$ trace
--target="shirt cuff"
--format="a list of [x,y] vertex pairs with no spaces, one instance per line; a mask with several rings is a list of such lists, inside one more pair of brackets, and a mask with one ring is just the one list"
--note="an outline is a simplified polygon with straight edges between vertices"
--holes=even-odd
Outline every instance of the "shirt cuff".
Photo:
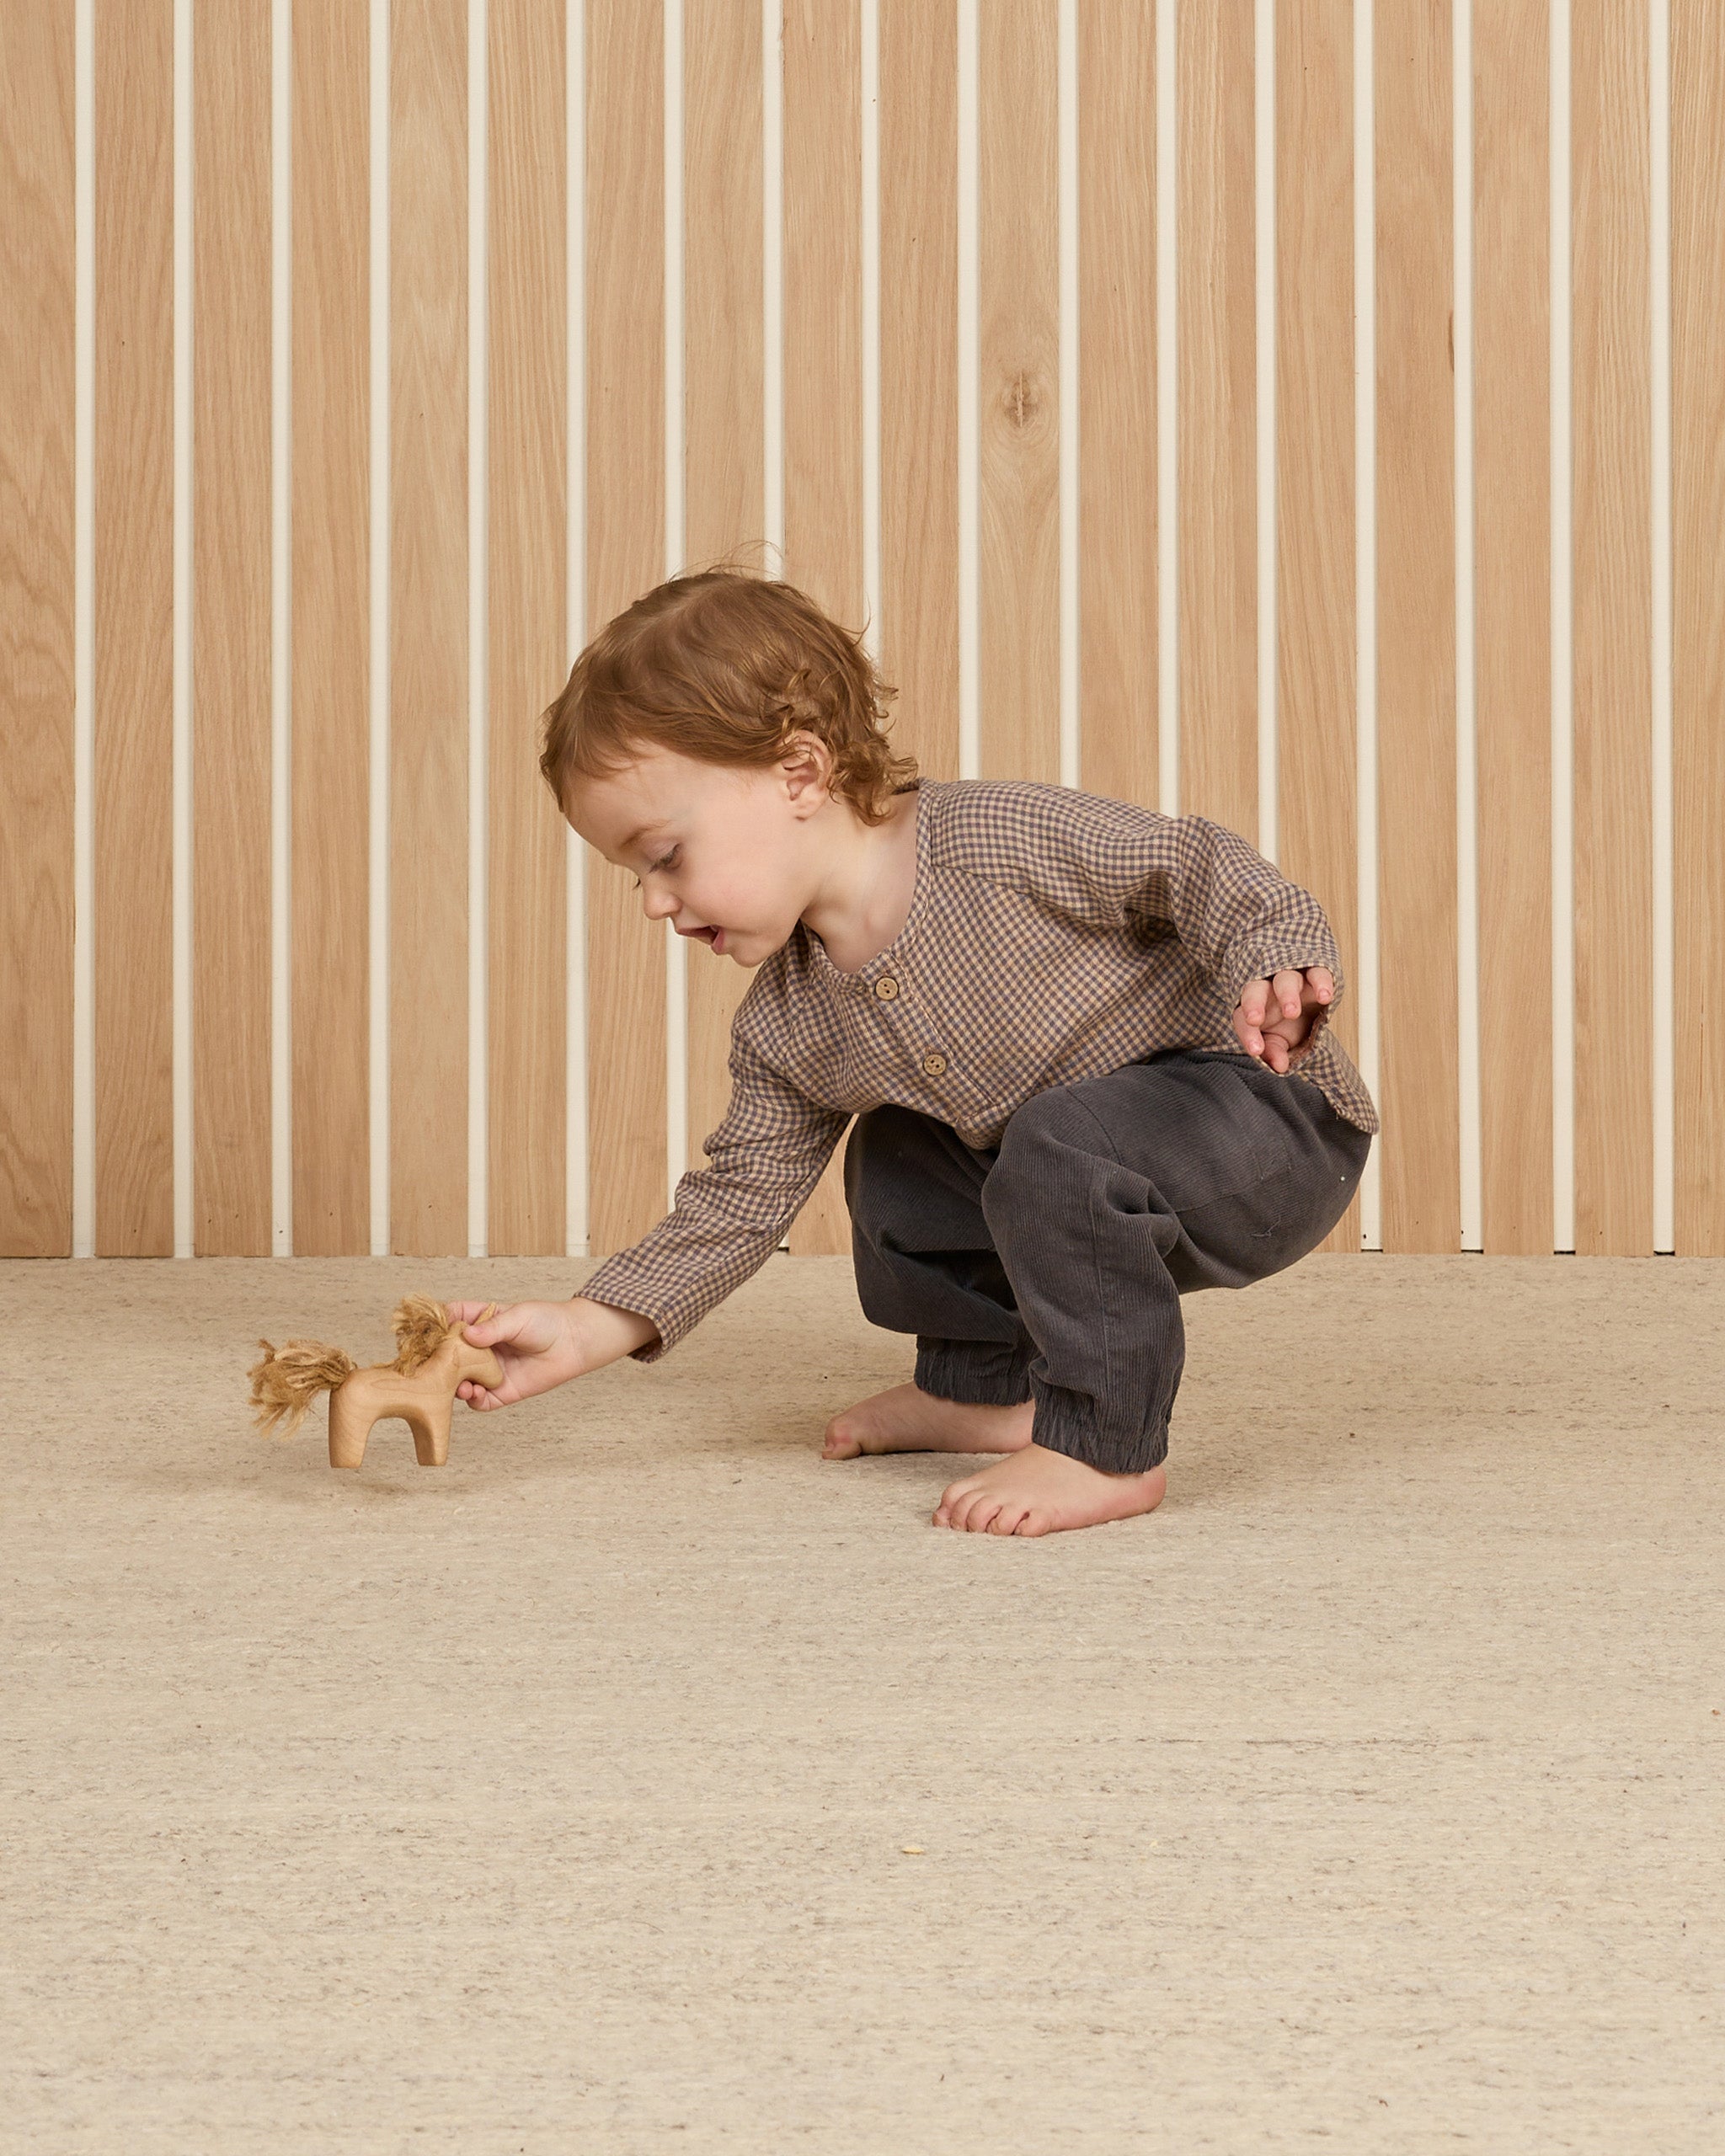
[[644,1294],[633,1294],[629,1291],[590,1293],[585,1285],[575,1291],[576,1296],[648,1318],[654,1324],[660,1337],[627,1352],[627,1358],[646,1364],[658,1361],[674,1347],[688,1327],[679,1324],[670,1312],[669,1305],[657,1305],[656,1299]]
[[1290,1053],[1288,1070],[1293,1072],[1310,1059],[1326,1035],[1331,1011],[1333,1008],[1333,1001],[1330,1004],[1320,1004],[1311,1011],[1310,1027],[1305,1041],[1299,1048]]

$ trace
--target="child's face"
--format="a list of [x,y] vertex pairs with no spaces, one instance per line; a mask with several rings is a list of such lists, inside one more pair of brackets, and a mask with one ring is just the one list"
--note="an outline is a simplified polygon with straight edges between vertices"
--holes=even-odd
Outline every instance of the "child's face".
[[815,818],[840,808],[827,793],[820,755],[794,752],[769,770],[741,770],[701,762],[656,746],[607,779],[575,781],[570,789],[568,820],[586,841],[636,878],[648,919],[670,918],[676,930],[749,968],[784,944],[819,884]]

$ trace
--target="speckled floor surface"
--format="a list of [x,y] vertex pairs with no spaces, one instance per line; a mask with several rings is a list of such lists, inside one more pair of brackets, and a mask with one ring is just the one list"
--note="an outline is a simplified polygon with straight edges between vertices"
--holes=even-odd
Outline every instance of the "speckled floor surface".
[[513,1411],[457,1414],[447,1468],[418,1469],[405,1425],[380,1424],[359,1475],[328,1469],[320,1406],[291,1449],[252,1434],[243,1379],[259,1336],[312,1335],[382,1360],[396,1297],[571,1294],[593,1262],[223,1261],[0,1264],[4,1594],[0,1786],[0,2148],[35,2156],[285,2152],[724,2152],[1715,2150],[1725,2146],[1725,1271],[1717,1261],[1316,1257],[1242,1294],[1191,1297],[1167,1502],[1153,1517],[1034,1540],[958,1534],[927,1524],[954,1462],[932,1455],[825,1463],[820,1432],[836,1407],[910,1375],[912,1345],[861,1317],[846,1260],[778,1256],[654,1369],[622,1362]]

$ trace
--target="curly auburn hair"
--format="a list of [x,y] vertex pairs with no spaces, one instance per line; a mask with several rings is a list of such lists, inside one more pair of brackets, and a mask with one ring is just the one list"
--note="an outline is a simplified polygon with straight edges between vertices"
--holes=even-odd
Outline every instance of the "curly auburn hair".
[[866,825],[887,821],[889,799],[917,776],[916,759],[893,753],[883,729],[886,707],[897,695],[855,638],[797,586],[723,563],[680,574],[648,591],[607,623],[579,654],[565,687],[542,717],[541,771],[563,812],[570,780],[606,776],[626,766],[636,752],[655,745],[695,760],[735,768],[772,768],[800,732],[818,736],[832,755],[830,789]]

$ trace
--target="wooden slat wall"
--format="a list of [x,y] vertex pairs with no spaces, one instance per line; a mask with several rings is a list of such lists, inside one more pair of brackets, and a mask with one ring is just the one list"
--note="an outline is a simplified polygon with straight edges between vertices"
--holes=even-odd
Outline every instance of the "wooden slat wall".
[[[586,0],[585,320],[587,398],[585,618],[590,635],[665,575],[664,286],[661,275],[665,223],[663,27],[658,11],[628,0]],[[590,1249],[600,1255],[637,1241],[665,1210],[666,927],[646,921],[632,874],[586,848]],[[564,666],[542,688],[541,709],[568,675]]]
[[[1178,15],[1178,209],[1179,809],[1214,819],[1263,846],[1258,763],[1258,415],[1256,308],[1255,39],[1253,11],[1218,0],[1202,0]],[[1131,675],[1122,670],[1119,705],[1097,709],[1087,651],[1085,730],[1097,730],[1096,790],[1156,803],[1156,769],[1117,768],[1112,759],[1124,746],[1155,745],[1154,728],[1132,724],[1126,697],[1141,691],[1133,622],[1156,598],[1153,560],[1130,590],[1120,590],[1108,565],[1110,531],[1092,529],[1086,516],[1085,570],[1119,598],[1124,647],[1133,654]],[[1116,98],[1131,103],[1116,126],[1087,126],[1083,138],[1099,155],[1122,160],[1115,186],[1124,191],[1137,172],[1153,171],[1154,55],[1145,17],[1135,24],[1135,67],[1118,54]],[[1091,363],[1103,393],[1118,390],[1122,373],[1102,335]],[[1092,235],[1098,284],[1113,279],[1121,252],[1099,230]],[[1145,307],[1138,327],[1145,350],[1144,381],[1153,380],[1155,317]],[[1109,459],[1117,430],[1097,415],[1092,453],[1100,465]],[[1153,245],[1146,234],[1146,293],[1154,292]]]
[[[1277,12],[1275,43],[1277,750],[1278,862],[1283,873],[1317,896],[1333,928],[1353,986],[1330,1022],[1356,1062],[1359,1053],[1355,547],[1354,174],[1352,8],[1338,0],[1306,0]],[[1320,1250],[1359,1250],[1358,1193]],[[1382,1167],[1387,1203],[1393,1131],[1387,1118],[1374,1150]]]
[[[371,889],[387,874],[388,1247],[464,1253],[476,1201],[489,1248],[554,1257],[581,1225],[567,1220],[567,831],[536,771],[537,719],[582,641],[671,567],[665,531],[665,21],[634,0],[591,0],[569,13],[584,44],[585,579],[569,621],[565,11],[489,0],[485,920],[469,921],[469,20],[465,0],[413,0],[390,13],[388,862],[371,861],[371,59],[369,10],[297,0],[291,12],[291,1247],[306,1255],[370,1249],[373,1234]],[[1182,0],[1175,12],[1179,802],[1259,840],[1256,89],[1273,64],[1275,118],[1275,855],[1325,905],[1350,964],[1337,1033],[1354,1055],[1374,985],[1382,1133],[1375,1153],[1382,1246],[1450,1250],[1461,1231],[1454,322],[1454,8],[1388,0],[1372,16],[1375,468],[1355,471],[1354,0],[1289,0],[1275,13],[1273,56],[1245,0]],[[982,775],[1061,776],[1059,0],[879,0],[879,562],[873,615],[864,551],[863,87],[860,0],[786,0],[781,53],[755,0],[683,0],[683,529],[676,560],[699,564],[777,536],[768,531],[766,68],[782,62],[783,570],[851,626],[868,624],[895,705],[895,744],[936,776],[960,770],[960,92],[975,62],[978,622]],[[175,1246],[174,1011],[174,0],[94,9],[92,523],[75,530],[75,0],[0,0],[0,1254],[68,1255],[86,1203],[102,1254],[166,1255]],[[1570,8],[1573,531],[1551,520],[1550,0],[1472,0],[1475,752],[1482,1238],[1493,1253],[1552,1244],[1553,1027],[1573,1023],[1575,1244],[1579,1253],[1653,1248],[1656,1043],[1650,0]],[[271,0],[193,10],[190,1246],[199,1255],[271,1248]],[[1707,0],[1671,0],[1673,1239],[1680,1253],[1725,1256],[1725,24]],[[1080,785],[1159,803],[1156,9],[1137,0],[1076,0]],[[584,849],[588,1247],[619,1248],[665,1209],[667,931],[648,926],[630,877]],[[1573,595],[1575,1006],[1553,1009],[1553,545],[1570,544]],[[1375,490],[1377,979],[1364,979],[1357,835],[1359,488]],[[730,1017],[749,977],[690,949],[687,1159],[724,1113]],[[93,915],[74,945],[77,545],[93,600]],[[74,1192],[75,961],[92,963],[92,1184]],[[842,1251],[841,1146],[791,1235],[792,1249]],[[485,1188],[468,1187],[470,1110],[482,1105]],[[486,1100],[468,1099],[469,1028],[483,1024]],[[471,938],[483,935],[483,1011],[469,1007]],[[1324,1246],[1357,1250],[1358,1198]]]
[[[758,543],[762,535],[765,483],[763,186],[763,53],[758,0],[684,0],[684,311],[686,559],[701,565]],[[729,1099],[728,1059],[731,1020],[752,975],[692,944],[686,970],[687,1070],[685,1139],[690,1165],[706,1165],[700,1143],[721,1121]]]
[[367,19],[347,0],[295,0],[292,34],[291,819],[291,822],[292,1244],[298,1255],[362,1253],[371,1249],[369,976],[370,833],[369,78]]
[[468,80],[467,0],[418,0],[393,11],[390,57],[390,368],[391,371],[389,899],[390,1247],[427,1257],[466,1251],[468,1239],[469,825]]
[[73,937],[75,835],[75,403],[74,56],[72,0],[0,3],[0,199],[11,206],[0,227],[0,1257],[71,1256],[72,1246]]
[[883,0],[879,9],[880,617],[874,626],[883,673],[900,691],[889,712],[895,750],[915,755],[923,772],[951,778],[960,775],[959,334],[953,297],[959,285],[959,52],[956,0]]
[[1087,790],[1160,806],[1159,619],[1156,508],[1160,473],[1157,430],[1156,90],[1154,9],[1082,8],[1077,19],[1079,127],[1079,376],[1080,784]]
[[[563,12],[532,0],[491,0],[489,16],[489,738],[488,1243],[494,1251],[558,1254],[565,1249],[566,827],[537,769],[539,712],[567,671],[567,383],[565,82]],[[630,189],[663,181],[638,169],[651,141],[622,143],[611,132],[620,115],[618,81],[605,72],[589,83],[589,126],[603,116],[600,150]],[[625,324],[604,318],[627,363],[634,367],[651,309],[636,307]],[[619,499],[646,490],[649,467],[643,462],[625,487],[594,496],[593,532],[615,499],[623,518],[644,514]],[[663,67],[656,76],[642,70],[628,85],[627,99],[660,106]],[[632,1048],[623,1045],[624,1083],[636,1082]],[[595,1145],[595,1161],[606,1166],[609,1150]],[[658,1151],[664,1154],[662,1100]],[[644,219],[644,196],[632,213]]]
[[[1377,584],[1378,899],[1380,953],[1382,1241],[1385,1251],[1455,1250],[1460,1243],[1455,655],[1451,51],[1450,0],[1387,0],[1375,16]],[[1315,794],[1325,786],[1322,771],[1311,771]]]
[[203,11],[193,84],[194,124],[193,404],[192,826],[194,854],[192,957],[194,1247],[198,1255],[269,1255],[272,1246],[271,992],[271,50],[268,0]]
[[[784,9],[783,59],[784,575],[847,625],[861,624],[864,611],[864,563],[862,558],[861,68],[858,11],[828,0],[803,0]],[[796,1254],[837,1252],[850,1248],[849,1221],[842,1192],[842,1139],[789,1233],[789,1248]]]
[[1648,282],[1648,0],[1579,0],[1573,13],[1573,398],[1575,1245],[1577,1254],[1651,1254],[1653,941],[1651,756],[1651,404]]
[[1001,0],[978,11],[979,234],[978,529],[980,723],[977,776],[1058,782],[1061,776],[1060,713],[1060,323],[1058,205],[1057,15],[1054,0]]
[[1473,19],[1474,241],[1475,660],[1482,1239],[1487,1251],[1549,1255],[1553,1227],[1551,914],[1551,414],[1549,28],[1546,0],[1494,0]]
[[171,0],[151,0],[132,10],[96,9],[93,54],[95,277],[93,547],[95,594],[93,713],[95,1227],[99,1256],[171,1256],[174,1247],[173,1016],[174,529],[173,297],[174,159],[173,12]]
[[1725,361],[1720,329],[1725,320],[1725,41],[1715,0],[1672,0],[1673,645],[1674,1244],[1680,1255],[1725,1257],[1725,617],[1718,565],[1725,522]]

